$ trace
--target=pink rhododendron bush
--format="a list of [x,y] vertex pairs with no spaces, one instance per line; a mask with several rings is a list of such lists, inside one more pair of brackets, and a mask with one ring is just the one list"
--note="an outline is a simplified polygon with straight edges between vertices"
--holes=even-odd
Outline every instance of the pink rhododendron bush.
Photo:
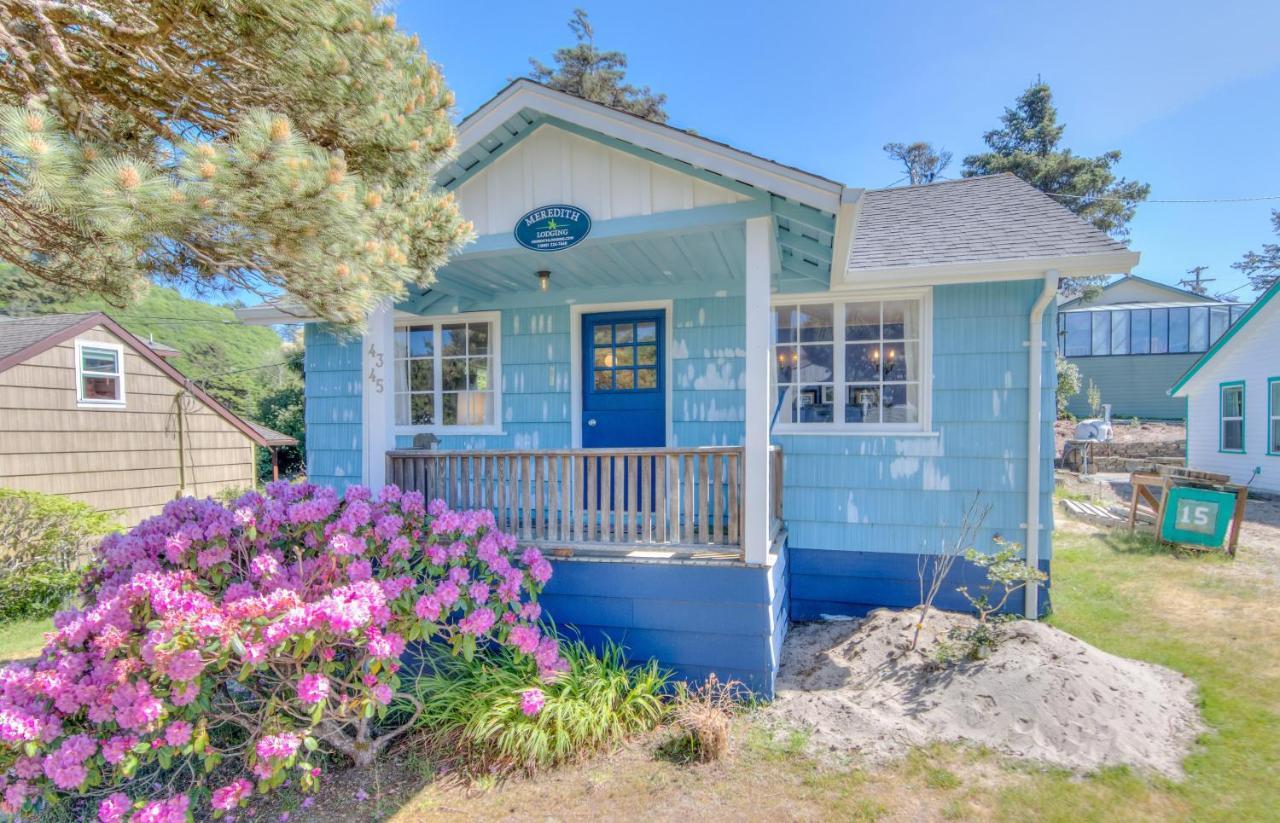
[[[537,594],[552,572],[550,564],[534,549],[518,552],[514,538],[496,531],[490,512],[452,512],[439,500],[427,506],[421,495],[388,487],[374,500],[367,489],[353,487],[342,497],[323,487],[277,483],[225,506],[211,500],[179,499],[128,533],[106,538],[82,587],[85,608],[59,614],[39,661],[0,670],[0,809],[11,814],[74,797],[79,814],[96,813],[101,821],[178,821],[195,814],[224,813],[288,781],[310,791],[322,774],[312,753],[326,747],[367,765],[417,719],[421,706],[409,687],[400,688],[405,644],[434,638],[468,659],[479,646],[498,642],[534,659],[545,677],[565,666],[556,641],[539,630]],[[525,696],[526,711],[537,711],[537,699]]]

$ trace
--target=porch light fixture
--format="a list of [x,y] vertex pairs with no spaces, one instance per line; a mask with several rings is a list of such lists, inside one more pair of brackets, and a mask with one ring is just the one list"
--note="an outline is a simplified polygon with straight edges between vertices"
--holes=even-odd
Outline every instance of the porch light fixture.
[[548,270],[541,270],[536,273],[539,280],[539,285],[540,291],[545,292],[549,291],[549,287],[551,272]]

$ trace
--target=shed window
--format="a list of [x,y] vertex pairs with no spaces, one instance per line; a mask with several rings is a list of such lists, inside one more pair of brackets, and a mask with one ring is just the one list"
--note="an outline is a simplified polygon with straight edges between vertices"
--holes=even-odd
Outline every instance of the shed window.
[[1083,312],[1065,314],[1065,356],[1070,357],[1087,356],[1091,354],[1091,322],[1090,313]]
[[1130,351],[1134,354],[1150,354],[1151,313],[1150,309],[1136,309],[1131,312],[1131,344]]
[[1111,312],[1111,355],[1123,355],[1128,354],[1129,340],[1129,312],[1125,310]]
[[1245,398],[1245,387],[1243,383],[1224,384],[1220,388],[1220,450],[1226,452],[1244,452]]
[[499,366],[496,318],[451,317],[447,320],[418,322],[399,326],[395,331],[395,422],[400,427],[452,429],[456,430],[494,427],[498,418],[496,380]]
[[1190,320],[1190,330],[1189,347],[1191,352],[1205,352],[1208,347],[1208,307],[1192,307],[1189,312]]
[[125,401],[124,391],[123,348],[115,344],[77,341],[75,345],[76,355],[78,400],[81,405],[96,406],[123,406]]
[[771,410],[778,427],[802,427],[806,430],[841,429],[854,432],[872,430],[919,430],[927,423],[923,408],[926,400],[925,355],[925,300],[921,298],[787,304],[774,307],[775,408]]
[[1189,317],[1187,308],[1171,308],[1169,312],[1169,323],[1168,352],[1173,353],[1187,353],[1189,343]]

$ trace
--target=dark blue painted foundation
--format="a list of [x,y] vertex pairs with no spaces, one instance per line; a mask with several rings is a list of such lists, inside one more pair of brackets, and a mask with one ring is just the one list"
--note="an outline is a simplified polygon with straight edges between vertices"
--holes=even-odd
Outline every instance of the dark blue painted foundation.
[[[790,619],[799,621],[818,620],[824,615],[861,616],[876,608],[910,608],[920,603],[917,555],[880,552],[843,551],[791,548],[789,581],[791,602]],[[942,610],[971,611],[969,604],[955,589],[966,585],[975,596],[980,593],[979,587],[986,583],[985,571],[960,557],[952,567],[951,574],[938,593],[935,605]],[[1021,614],[1025,607],[1025,594],[1019,591],[1009,599],[1005,612]],[[1040,611],[1042,617],[1049,613],[1049,592],[1047,580],[1041,590]],[[1049,559],[1040,562],[1040,569],[1048,575],[1050,568]]]
[[654,659],[683,679],[699,683],[713,673],[722,681],[737,680],[762,697],[771,698],[789,611],[787,584],[787,555],[784,548],[766,568],[734,564],[575,559],[554,560],[554,573],[539,601],[562,631],[578,632],[588,644],[599,644],[606,636],[623,647],[631,661]]
[[[572,559],[554,561],[554,573],[540,600],[560,630],[579,634],[588,644],[597,645],[607,637],[622,646],[631,661],[656,660],[679,678],[698,684],[714,672],[721,681],[738,680],[764,699],[773,697],[774,682],[789,621],[819,620],[825,615],[861,616],[876,608],[912,608],[920,603],[916,555],[905,554],[784,548],[766,568],[735,564]],[[984,571],[960,558],[934,603],[939,609],[969,611],[968,603],[954,590],[964,584],[976,593],[985,580]],[[1021,613],[1025,599],[1021,593],[1011,598],[1006,611]],[[1041,599],[1042,617],[1050,611],[1047,587]],[[1047,559],[1040,566],[1048,574]]]

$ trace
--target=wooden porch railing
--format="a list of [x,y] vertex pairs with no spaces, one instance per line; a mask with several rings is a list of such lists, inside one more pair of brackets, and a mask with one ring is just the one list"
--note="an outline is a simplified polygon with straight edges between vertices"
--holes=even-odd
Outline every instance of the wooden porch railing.
[[[743,451],[741,447],[695,448],[581,449],[525,451],[456,451],[400,450],[387,452],[387,481],[407,490],[419,490],[429,499],[443,498],[454,508],[484,508],[494,511],[500,529],[515,535],[521,542],[547,547],[623,551],[660,548],[676,554],[729,553],[742,557]],[[781,451],[772,456],[772,515],[781,521]]]

